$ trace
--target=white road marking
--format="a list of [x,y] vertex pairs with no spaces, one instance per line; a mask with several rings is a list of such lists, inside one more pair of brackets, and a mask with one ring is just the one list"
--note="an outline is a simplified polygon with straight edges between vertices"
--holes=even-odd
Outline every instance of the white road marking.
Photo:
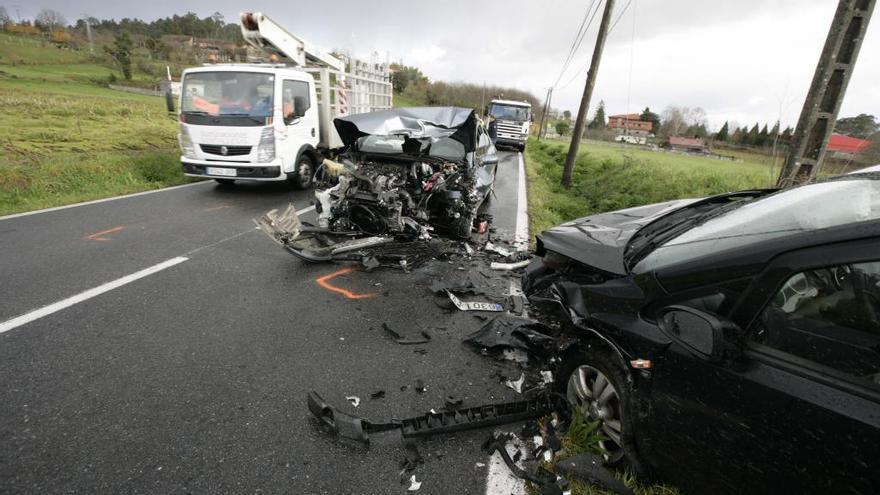
[[25,324],[49,315],[74,305],[107,292],[186,261],[190,258],[176,257],[142,270],[96,287],[14,318],[0,324],[0,333],[4,333]]
[[[486,495],[522,495],[526,493],[525,486],[525,481],[518,478],[511,473],[498,452],[494,452],[489,458],[486,482]],[[524,161],[522,153],[518,153],[518,184],[516,218],[514,244],[517,250],[527,250],[529,243],[526,182]],[[512,296],[523,295],[519,279],[515,277],[510,280],[509,290]],[[523,448],[518,438],[514,437],[513,442],[507,444],[506,449],[512,458],[517,447]],[[522,316],[527,317],[527,313]]]
[[[179,256],[145,269],[85,291],[57,302],[37,309],[30,312],[0,323],[0,334],[59,311],[102,294],[158,272],[170,267],[189,260],[187,256]],[[244,232],[231,236],[214,243],[194,249],[185,254],[188,256],[202,250],[241,236],[254,230],[249,230]],[[313,205],[298,211],[298,216],[315,210],[315,206]]]
[[517,206],[514,243],[518,250],[524,250],[528,249],[529,241],[528,208],[526,182],[526,175],[523,154],[518,152],[518,175]]
[[120,196],[112,197],[61,206],[26,212],[8,215],[0,217],[0,221],[27,216],[89,205],[141,196],[161,192],[207,184],[211,184],[213,181],[202,181],[193,183],[152,190]]

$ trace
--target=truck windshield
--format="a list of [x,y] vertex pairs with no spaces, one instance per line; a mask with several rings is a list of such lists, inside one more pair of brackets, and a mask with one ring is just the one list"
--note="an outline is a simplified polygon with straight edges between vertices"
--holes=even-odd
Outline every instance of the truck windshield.
[[272,115],[274,87],[274,76],[270,74],[242,72],[199,72],[185,75],[183,85],[183,99],[181,112],[214,116],[240,116],[264,118]]
[[520,122],[524,122],[530,120],[530,107],[508,105],[493,103],[490,109],[489,114],[493,117],[500,120],[511,120]]

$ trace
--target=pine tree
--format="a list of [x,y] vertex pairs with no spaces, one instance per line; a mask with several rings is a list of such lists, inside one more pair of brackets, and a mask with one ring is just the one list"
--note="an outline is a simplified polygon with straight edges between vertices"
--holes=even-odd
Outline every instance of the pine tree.
[[780,141],[786,144],[789,144],[791,140],[793,134],[793,130],[790,126],[785,128],[780,137]]
[[605,129],[606,125],[605,116],[604,101],[600,100],[592,121],[588,124],[588,129],[601,130]]
[[760,147],[763,147],[767,145],[769,140],[769,133],[767,124],[765,124],[758,134],[755,144]]
[[718,132],[715,137],[715,141],[725,142],[729,139],[729,126],[726,120],[722,127]]
[[652,111],[647,106],[640,116],[640,120],[648,122],[652,122],[652,127],[651,132],[655,133],[659,132],[661,122],[660,121],[660,116]]
[[753,146],[757,145],[759,137],[760,132],[758,122],[748,132],[744,144]]

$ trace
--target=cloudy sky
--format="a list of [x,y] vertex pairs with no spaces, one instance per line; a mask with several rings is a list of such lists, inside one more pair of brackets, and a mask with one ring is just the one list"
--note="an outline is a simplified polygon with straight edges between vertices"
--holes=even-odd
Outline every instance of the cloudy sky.
[[[381,53],[381,57],[417,66],[433,80],[484,82],[524,88],[543,98],[547,87],[560,80],[553,97],[553,108],[577,110],[601,12],[598,13],[570,68],[560,78],[560,70],[589,0],[447,0],[432,2],[345,0],[324,0],[315,2],[268,0],[246,2],[227,0],[181,2],[166,0],[133,3],[101,0],[29,0],[18,5],[22,17],[33,17],[40,8],[53,8],[62,12],[71,22],[85,13],[100,18],[136,17],[148,20],[190,10],[204,17],[217,10],[233,23],[241,10],[261,10],[316,45],[364,54]],[[710,2],[694,0],[634,0],[609,36],[592,104],[604,99],[609,113],[642,110],[646,105],[659,112],[668,104],[704,108],[713,128],[730,119],[742,125],[781,119],[784,124],[795,124],[838,0],[725,0]],[[876,17],[870,26],[840,116],[863,113],[880,114],[880,21]],[[620,10],[628,0],[616,0],[616,10]],[[7,3],[6,8],[15,17],[15,4]]]

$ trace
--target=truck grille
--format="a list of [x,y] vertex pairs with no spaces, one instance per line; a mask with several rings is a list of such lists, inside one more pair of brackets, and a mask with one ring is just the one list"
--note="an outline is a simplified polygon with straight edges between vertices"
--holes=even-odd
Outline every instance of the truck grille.
[[505,132],[521,134],[522,132],[522,124],[517,123],[513,122],[499,121],[497,125],[498,130]]
[[226,154],[222,152],[223,145],[215,145],[201,144],[200,146],[203,152],[210,154],[224,156],[238,156],[250,154],[252,146],[225,146],[226,150]]

